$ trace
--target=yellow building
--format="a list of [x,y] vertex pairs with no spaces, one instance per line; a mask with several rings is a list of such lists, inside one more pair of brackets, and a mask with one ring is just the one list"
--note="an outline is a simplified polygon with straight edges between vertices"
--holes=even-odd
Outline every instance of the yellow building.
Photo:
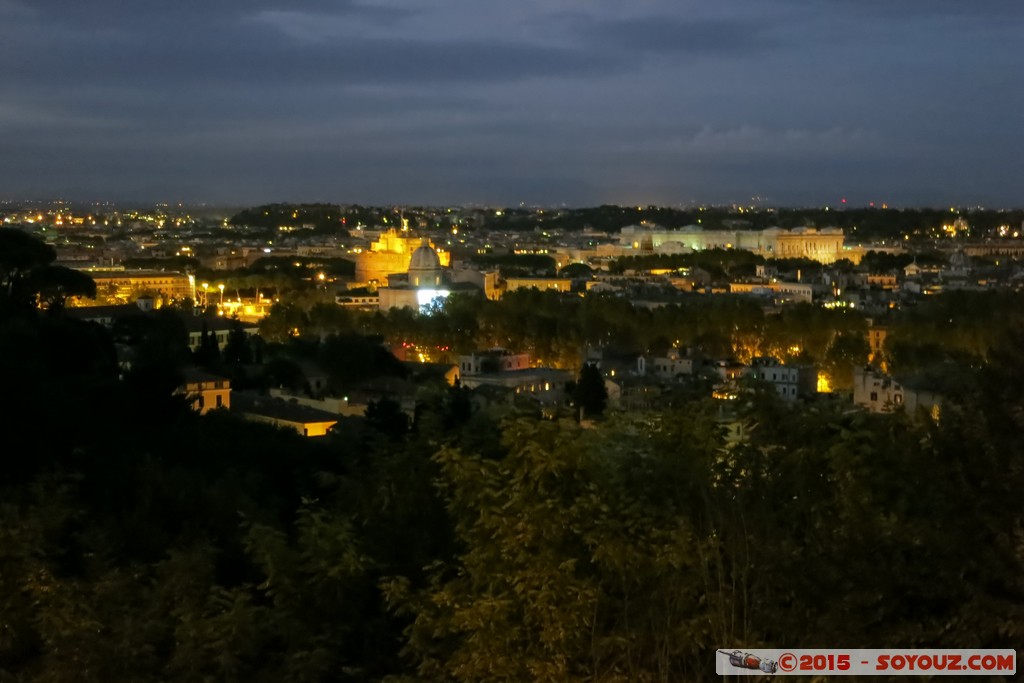
[[[502,294],[523,289],[537,289],[541,291],[555,291],[565,293],[574,291],[573,285],[576,281],[570,278],[530,277],[514,277],[505,279],[503,288],[499,290]],[[588,291],[602,284],[595,280],[589,280],[582,283],[583,289]]]
[[[423,245],[423,238],[409,236],[405,233],[393,229],[384,233],[371,245],[370,250],[359,254],[356,261],[355,278],[358,282],[372,282],[385,283],[388,275],[408,272],[413,253]],[[450,252],[440,250],[427,239],[428,245],[434,249],[442,267],[450,267],[451,259]]]
[[96,282],[97,295],[93,305],[103,305],[134,302],[141,296],[148,295],[160,298],[163,302],[180,301],[186,299],[195,299],[194,277],[183,273],[148,270],[103,270],[83,269]]
[[192,409],[202,414],[221,408],[229,409],[231,405],[231,388],[229,379],[192,369],[185,371],[184,382],[175,393],[184,396],[190,402]]
[[523,289],[529,289],[533,288],[543,291],[547,291],[551,290],[561,292],[570,292],[573,281],[569,278],[522,277],[524,278],[507,278],[505,281],[505,293]]
[[884,290],[894,290],[897,285],[897,276],[894,274],[869,274],[867,277],[867,284],[872,287],[877,287]]

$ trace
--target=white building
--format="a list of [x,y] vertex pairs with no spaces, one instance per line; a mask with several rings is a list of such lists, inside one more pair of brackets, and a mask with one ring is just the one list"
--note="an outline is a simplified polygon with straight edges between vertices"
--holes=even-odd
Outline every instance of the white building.
[[668,351],[664,357],[655,357],[648,359],[642,356],[637,359],[637,366],[638,374],[642,376],[649,372],[659,379],[672,380],[682,375],[693,375],[694,357],[681,353],[679,349],[673,348]]
[[508,350],[498,348],[459,357],[460,383],[471,390],[481,387],[499,387],[519,395],[529,396],[544,404],[555,405],[563,401],[565,384],[573,377],[568,371],[549,368],[531,368],[529,355],[524,353],[514,353]]
[[876,413],[887,413],[902,409],[912,414],[922,407],[934,418],[938,418],[941,404],[941,397],[935,392],[908,387],[889,376],[870,367],[857,367],[854,371],[854,391],[853,398],[854,404]]
[[775,358],[757,358],[751,364],[751,375],[757,379],[772,385],[780,397],[788,401],[792,401],[815,392],[816,388],[816,374],[813,368],[808,366],[789,366],[783,365]]
[[696,251],[711,249],[739,249],[751,251],[767,258],[806,258],[825,263],[830,263],[848,256],[844,252],[844,234],[841,228],[825,228],[819,229],[807,227],[794,229],[770,228],[763,230],[730,230],[724,229],[706,230],[699,226],[691,225],[675,230],[646,225],[642,226],[627,226],[620,231],[619,247],[630,248],[635,253],[678,253],[689,250]]
[[498,348],[459,357],[459,370],[462,377],[526,369],[530,367],[529,354],[522,353],[517,354],[505,349]]
[[378,288],[378,303],[380,311],[386,311],[395,308],[411,308],[418,311],[439,299],[447,298],[450,292],[449,288],[443,285],[443,272],[441,262],[437,252],[430,246],[427,238],[423,238],[419,247],[412,253],[405,281],[392,283],[393,278],[389,277],[389,286]]

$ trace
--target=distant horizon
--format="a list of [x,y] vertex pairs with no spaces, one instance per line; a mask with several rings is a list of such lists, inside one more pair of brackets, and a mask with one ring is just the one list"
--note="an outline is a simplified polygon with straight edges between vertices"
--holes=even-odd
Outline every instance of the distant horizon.
[[63,197],[47,198],[0,198],[0,210],[9,205],[64,204],[75,206],[108,206],[112,209],[125,208],[154,208],[159,207],[178,208],[243,209],[276,205],[311,206],[319,205],[340,206],[359,206],[369,208],[396,208],[405,207],[429,209],[451,208],[485,210],[581,210],[612,206],[620,208],[665,209],[687,211],[703,207],[715,209],[741,208],[754,211],[851,210],[891,210],[978,211],[1006,212],[1024,210],[1024,204],[999,206],[993,205],[947,203],[908,205],[876,205],[847,202],[812,204],[775,204],[759,202],[699,202],[664,204],[599,203],[591,204],[512,204],[471,202],[457,203],[384,202],[378,203],[360,201],[316,200],[290,200],[286,199],[254,202],[219,202],[135,199],[83,199]]

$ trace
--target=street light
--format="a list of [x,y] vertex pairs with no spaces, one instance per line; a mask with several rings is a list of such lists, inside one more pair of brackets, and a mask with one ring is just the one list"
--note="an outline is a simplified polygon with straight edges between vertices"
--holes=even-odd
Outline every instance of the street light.
[[202,287],[204,294],[203,306],[205,309],[208,305],[208,295],[209,283],[202,283]]
[[225,288],[225,284],[220,284],[219,283],[218,288],[220,291],[220,305],[223,306],[223,296]]

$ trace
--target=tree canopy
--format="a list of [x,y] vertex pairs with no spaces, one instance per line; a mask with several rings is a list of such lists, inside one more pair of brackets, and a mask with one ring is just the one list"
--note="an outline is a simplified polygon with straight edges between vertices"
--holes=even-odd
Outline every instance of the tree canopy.
[[85,273],[55,264],[56,254],[53,248],[34,237],[17,229],[3,228],[0,232],[0,307],[30,308],[38,302],[50,309],[62,308],[69,297],[86,297],[93,298],[97,295],[95,282]]
[[[938,420],[857,412],[838,399],[787,405],[770,391],[750,391],[729,405],[692,395],[676,406],[581,423],[488,404],[461,387],[423,387],[412,412],[387,399],[318,440],[242,419],[228,411],[195,414],[179,394],[176,370],[190,360],[180,319],[170,309],[125,320],[113,330],[28,306],[0,306],[0,375],[3,424],[0,472],[0,681],[251,681],[260,682],[482,681],[712,681],[717,647],[892,647],[1017,647],[1024,638],[1024,517],[1019,500],[1024,484],[1024,329],[1005,312],[1019,309],[1018,297],[965,294],[934,302],[902,320],[909,330],[947,330],[965,353],[984,346],[944,403]],[[528,340],[544,353],[561,353],[562,338],[644,343],[657,331],[690,340],[723,333],[728,344],[799,344],[838,366],[862,353],[863,318],[796,305],[769,319],[738,302],[638,310],[615,298],[579,299],[528,291],[509,298],[501,308],[457,297],[438,319],[403,315],[345,319],[346,334],[288,341],[297,358],[323,357],[337,382],[356,381],[371,369],[402,372],[379,342],[352,328],[376,324],[393,336],[461,334],[467,345],[478,338]],[[42,249],[42,256],[4,261],[4,281],[18,283],[47,261]],[[267,363],[280,379],[297,381],[296,363],[278,356]],[[130,371],[118,364],[118,346],[137,351]],[[999,319],[997,328],[974,336],[971,325]],[[578,386],[601,378],[590,368],[580,373]]]

